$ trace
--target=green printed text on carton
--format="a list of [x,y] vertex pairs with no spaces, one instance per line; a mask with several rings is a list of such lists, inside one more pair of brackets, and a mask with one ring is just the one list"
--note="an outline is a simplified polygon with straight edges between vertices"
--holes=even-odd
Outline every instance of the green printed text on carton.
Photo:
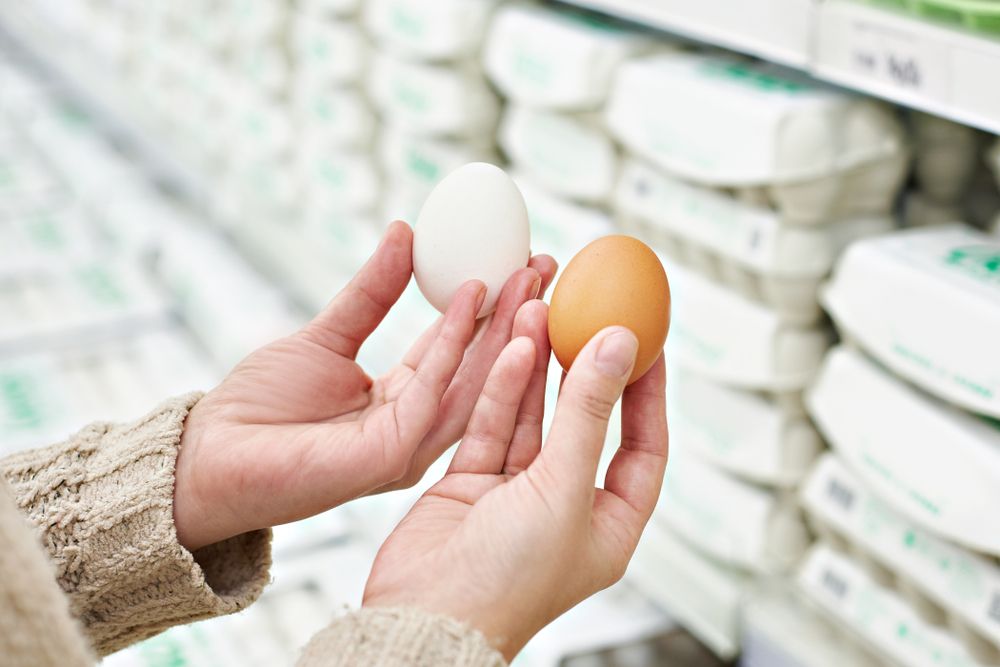
[[426,31],[426,25],[420,16],[405,10],[404,8],[396,7],[393,10],[390,18],[392,29],[399,34],[414,38],[422,37]]
[[18,428],[26,430],[36,428],[43,423],[43,414],[36,399],[36,392],[32,391],[32,383],[30,378],[15,374],[0,375],[0,398],[13,425]]
[[549,65],[544,59],[522,50],[516,50],[513,57],[513,69],[516,75],[524,80],[540,87],[544,87],[551,84],[553,77],[553,73]]
[[939,516],[941,512],[939,505],[934,501],[918,490],[910,487],[901,480],[885,465],[876,458],[868,449],[867,443],[862,452],[861,460],[867,470],[872,472],[916,502],[918,506],[933,515]]
[[984,244],[958,247],[951,250],[944,259],[945,264],[962,270],[966,275],[992,286],[1000,286],[1000,245],[988,245]]
[[435,184],[441,178],[441,169],[439,165],[416,149],[408,149],[406,156],[406,165],[410,172],[430,184]]
[[93,266],[80,269],[76,272],[80,283],[96,302],[115,305],[124,304],[127,300],[126,294],[108,272],[101,267]]

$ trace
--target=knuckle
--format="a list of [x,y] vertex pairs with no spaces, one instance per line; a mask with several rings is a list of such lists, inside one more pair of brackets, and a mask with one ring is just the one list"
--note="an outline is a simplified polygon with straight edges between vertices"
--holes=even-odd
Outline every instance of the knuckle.
[[616,397],[612,398],[605,394],[601,393],[599,389],[596,388],[584,391],[581,391],[570,398],[576,403],[578,410],[586,416],[596,421],[607,421],[610,417],[612,411],[616,401]]

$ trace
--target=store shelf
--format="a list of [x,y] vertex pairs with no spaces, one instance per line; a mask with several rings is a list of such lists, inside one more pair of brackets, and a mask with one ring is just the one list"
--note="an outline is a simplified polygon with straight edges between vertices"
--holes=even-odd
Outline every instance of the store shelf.
[[1000,41],[937,25],[890,11],[857,3],[833,1],[822,3],[819,8],[812,70],[817,76],[899,103],[917,108],[1000,134],[1000,87],[997,83],[1000,70]]
[[850,0],[759,0],[731,3],[720,0],[568,0],[572,3],[671,32],[809,71],[813,76],[1000,135],[1000,86],[996,85],[1000,64],[1000,41],[953,26],[937,24],[904,14]]
[[804,69],[809,63],[811,29],[815,7],[814,0],[744,0],[737,2],[725,0],[574,0],[568,0],[572,4],[589,8],[688,37]]

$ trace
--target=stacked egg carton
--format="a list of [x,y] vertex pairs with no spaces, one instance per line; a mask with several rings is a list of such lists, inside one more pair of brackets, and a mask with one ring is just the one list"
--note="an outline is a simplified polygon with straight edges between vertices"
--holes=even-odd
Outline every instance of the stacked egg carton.
[[499,127],[499,144],[514,168],[515,178],[526,198],[531,219],[534,250],[554,254],[564,262],[590,241],[611,232],[612,226],[607,210],[621,167],[621,155],[605,126],[600,112],[605,106],[615,72],[625,60],[655,48],[652,36],[578,11],[524,3],[506,5],[497,14],[488,35],[484,55],[484,66],[492,81],[509,102]]
[[905,196],[904,221],[909,226],[952,223],[963,220],[980,227],[988,227],[1000,210],[1000,192],[988,167],[989,157],[987,149],[992,136],[963,125],[921,112],[910,113],[914,150],[914,178],[916,187]]
[[[995,358],[996,331],[1000,330],[1000,299],[997,294],[1000,266],[1000,241],[968,225],[954,224],[908,230],[853,244],[843,256],[822,299],[847,343],[830,354],[807,398],[809,410],[834,450],[812,473],[803,493],[804,503],[818,530],[850,558],[823,547],[813,553],[798,575],[802,589],[842,623],[861,633],[884,657],[908,664],[935,664],[935,654],[950,656],[954,664],[999,665],[1000,657],[1000,543],[990,511],[1000,505],[1000,376]],[[859,606],[861,600],[878,600],[876,619],[870,608]],[[905,637],[891,630],[905,625]]]
[[427,194],[444,175],[461,165],[473,161],[495,162],[494,135],[501,102],[488,83],[479,63],[479,51],[498,0],[441,0],[430,4],[419,0],[370,0],[364,3],[363,21],[376,46],[368,78],[370,95],[383,123],[375,151],[387,184],[379,217],[384,223],[398,218],[413,223]]
[[802,392],[815,375],[832,339],[819,306],[818,288],[840,252],[852,240],[886,232],[894,226],[889,214],[909,164],[901,127],[891,112],[878,104],[822,87],[787,71],[725,56],[673,53],[631,61],[618,74],[606,116],[610,129],[630,153],[615,193],[615,211],[623,228],[646,239],[666,256],[674,300],[668,357],[676,366],[670,381],[671,465],[653,527],[671,532],[669,550],[650,542],[647,553],[640,551],[642,584],[648,586],[651,577],[683,578],[650,559],[685,549],[687,565],[705,555],[700,568],[710,572],[720,594],[714,598],[666,593],[665,602],[722,654],[738,652],[740,607],[757,579],[787,576],[811,541],[794,492],[824,444],[803,409]]
[[369,63],[371,48],[357,16],[361,2],[344,0],[322,2],[301,0],[293,17],[290,43],[295,69],[292,87],[292,98],[297,136],[297,174],[304,200],[303,222],[309,237],[328,249],[359,228],[372,228],[380,198],[381,180],[373,155],[377,123],[363,86]]

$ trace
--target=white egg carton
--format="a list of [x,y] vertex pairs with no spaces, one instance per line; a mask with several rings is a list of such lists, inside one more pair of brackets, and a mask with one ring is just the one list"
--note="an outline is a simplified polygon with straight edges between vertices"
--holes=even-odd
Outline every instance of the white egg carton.
[[778,313],[712,281],[687,268],[663,258],[671,285],[672,301],[672,321],[667,343],[668,354],[679,364],[716,381],[745,389],[789,392],[803,389],[816,373],[831,342],[830,332],[822,328],[794,326],[784,321]]
[[298,81],[294,89],[292,99],[294,120],[297,131],[299,145],[322,145],[334,150],[369,148],[373,143],[377,126],[377,119],[364,94],[356,88],[334,88],[313,85],[307,81]]
[[490,143],[478,141],[460,141],[415,135],[387,125],[382,129],[377,149],[379,162],[386,175],[386,180],[392,182],[394,186],[402,187],[421,194],[420,199],[424,198],[443,177],[463,165],[473,162],[497,163],[497,157]]
[[138,266],[120,262],[102,261],[64,267],[57,271],[5,278],[0,284],[0,352],[15,350],[35,350],[73,340],[98,340],[105,337],[161,325],[169,318],[170,308],[160,291]]
[[987,554],[1000,555],[1000,534],[983,514],[985,508],[1000,507],[1000,427],[940,402],[907,384],[853,349],[842,347],[830,352],[816,381],[807,394],[807,406],[821,432],[849,466],[867,483],[876,495],[909,520],[937,536]]
[[[824,443],[808,418],[794,406],[790,409],[762,394],[730,388],[681,369],[672,369],[668,386],[668,410],[670,418],[671,443],[681,447],[724,471],[757,484],[780,487],[794,487],[800,482],[824,448]],[[794,396],[786,395],[786,402],[796,403]]]
[[433,61],[471,59],[478,55],[491,17],[500,0],[436,0],[431,3],[421,0],[368,0],[364,5],[363,19],[365,26],[381,46],[403,57]]
[[770,582],[750,597],[743,608],[740,667],[881,667],[883,663],[862,646],[855,637],[828,621],[826,616],[805,602],[787,582]]
[[718,655],[724,659],[732,659],[739,653],[742,609],[745,600],[753,589],[753,577],[742,571],[727,567],[695,550],[654,517],[644,532],[626,574],[626,580],[657,605],[662,607]]
[[368,67],[371,49],[363,30],[356,22],[349,20],[331,20],[299,12],[293,18],[290,51],[297,79],[308,82],[314,88],[330,88],[362,83]]
[[840,259],[833,278],[823,293],[823,302],[840,329],[889,368],[934,395],[975,412],[1000,417],[1000,364],[995,359],[1000,320],[1000,244],[995,237],[958,224],[909,230],[854,243]]
[[381,178],[373,157],[368,152],[332,152],[316,145],[302,151],[297,162],[296,171],[304,193],[306,210],[335,211],[360,213],[373,210],[379,203]]
[[222,180],[222,185],[217,194],[230,197],[237,211],[234,223],[246,225],[260,217],[281,216],[295,216],[303,202],[304,184],[298,175],[295,165],[284,159],[260,158],[244,162],[228,170]]
[[228,164],[238,167],[247,161],[289,158],[296,146],[294,119],[291,106],[285,102],[270,100],[245,87],[241,86],[232,91],[234,96],[227,120],[228,127],[219,128],[225,135]]
[[875,495],[833,454],[827,454],[816,466],[802,490],[802,502],[817,530],[829,541],[844,545],[861,562],[869,565],[873,577],[884,585],[893,587],[925,621],[933,625],[948,625],[972,655],[987,663],[1000,663],[1000,615],[996,606],[1000,603],[1000,563],[995,559],[987,559],[931,535],[901,516]]
[[789,225],[772,209],[742,200],[722,191],[686,183],[638,160],[631,159],[626,162],[614,195],[614,209],[623,228],[642,236],[680,262],[751,299],[773,309],[787,322],[799,325],[815,324],[823,316],[819,303],[819,289],[839,254],[853,240],[887,232],[895,226],[890,216],[857,217],[815,226]]
[[68,190],[47,166],[43,164],[32,150],[20,144],[14,144],[11,151],[0,154],[0,220],[21,215],[45,207],[60,205],[68,199]]
[[981,143],[979,133],[974,128],[921,112],[912,112],[911,117],[914,140],[914,176],[920,188],[931,201],[940,205],[958,203],[968,188],[980,162]]
[[568,9],[555,10],[549,7],[521,3],[507,5],[498,11],[491,25],[484,50],[484,66],[491,79],[507,98],[527,106],[570,111],[596,110],[603,105],[609,93],[613,77],[619,66],[628,59],[652,49],[656,43],[652,35],[627,28],[616,22]]
[[952,665],[956,667],[979,667],[993,663],[980,662],[970,655],[958,640],[946,630],[931,625],[922,620],[897,594],[879,585],[855,562],[826,545],[818,544],[811,552],[799,571],[797,582],[804,595],[844,627],[852,631],[869,645],[871,649],[890,663],[915,667],[936,667],[940,665]]
[[575,254],[596,239],[616,233],[616,229],[610,217],[602,210],[577,204],[554,195],[527,175],[515,171],[512,176],[525,199],[531,227],[532,250],[534,254],[547,253],[556,258],[561,267],[565,267]]
[[362,0],[297,0],[295,6],[298,11],[318,18],[337,18],[350,17],[356,14],[362,4]]
[[465,63],[453,66],[445,66],[405,61],[381,53],[374,58],[369,80],[369,92],[376,107],[387,122],[409,132],[426,135],[477,138],[492,136],[499,116],[500,102],[476,65]]
[[602,205],[608,202],[617,181],[621,159],[615,144],[602,126],[600,118],[593,114],[581,114],[573,115],[522,106],[509,106],[502,117],[499,129],[498,142],[514,166],[556,195],[588,204]]
[[67,263],[74,263],[93,258],[99,252],[100,246],[93,227],[85,217],[79,207],[71,206],[33,212],[4,220],[0,219],[0,277],[55,270]]
[[284,44],[263,46],[253,46],[236,50],[231,56],[230,68],[239,79],[258,93],[272,99],[283,99],[289,93],[294,65]]
[[659,520],[704,552],[730,566],[761,574],[775,574],[787,572],[804,552],[811,540],[803,518],[792,495],[754,485],[731,476],[698,459],[681,444],[672,448],[670,464],[655,514]]
[[385,224],[397,220],[401,220],[414,225],[425,200],[429,193],[428,189],[405,184],[389,184],[381,194],[381,203],[376,214],[379,222]]
[[733,57],[676,53],[629,61],[619,70],[606,112],[608,128],[627,148],[679,178],[709,186],[761,188],[788,223],[813,224],[854,215],[890,213],[897,191],[908,170],[908,155],[902,128],[891,110],[874,101],[826,88],[802,75],[772,66],[755,64]]

